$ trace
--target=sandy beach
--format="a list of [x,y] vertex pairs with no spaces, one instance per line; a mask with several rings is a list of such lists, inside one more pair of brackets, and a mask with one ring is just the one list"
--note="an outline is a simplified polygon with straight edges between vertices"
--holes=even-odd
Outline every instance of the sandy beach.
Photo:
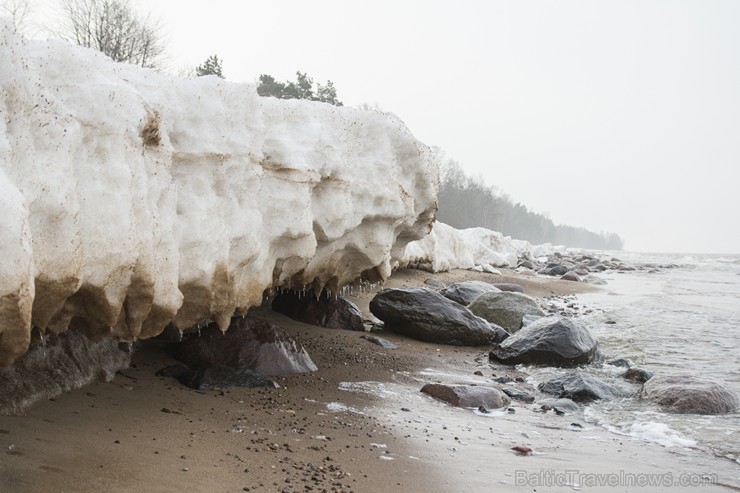
[[[737,464],[696,449],[668,448],[613,433],[589,423],[578,414],[561,416],[515,400],[509,408],[486,415],[440,403],[418,391],[425,383],[438,382],[501,386],[492,379],[506,375],[525,378],[512,368],[488,364],[488,348],[452,347],[423,343],[385,332],[378,334],[398,345],[397,350],[384,349],[358,337],[361,333],[310,326],[261,308],[255,314],[275,321],[302,343],[320,370],[313,373],[276,378],[280,389],[226,389],[195,392],[173,379],[155,376],[157,370],[175,362],[163,343],[149,342],[136,349],[131,366],[109,383],[99,382],[34,406],[22,417],[0,416],[0,492],[238,492],[325,492],[588,491],[740,491]],[[579,283],[524,276],[507,270],[501,276],[460,270],[434,275],[420,271],[397,271],[384,285],[388,287],[421,286],[430,276],[448,283],[472,279],[518,283],[534,297],[569,295],[598,288]],[[355,292],[349,296],[368,315],[368,304],[380,286],[373,291]],[[534,454],[523,456],[510,449],[519,445],[531,448]],[[516,385],[531,390],[525,381]]]

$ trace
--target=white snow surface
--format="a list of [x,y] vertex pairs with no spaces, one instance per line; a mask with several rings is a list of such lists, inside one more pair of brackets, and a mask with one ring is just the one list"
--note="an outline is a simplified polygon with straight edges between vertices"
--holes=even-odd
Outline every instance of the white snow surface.
[[441,272],[453,269],[472,269],[493,272],[495,267],[516,267],[519,256],[533,258],[551,255],[556,252],[565,253],[567,248],[560,246],[552,246],[551,244],[533,245],[524,240],[515,240],[498,232],[482,228],[457,229],[438,221],[433,224],[432,232],[422,239],[408,244],[399,266],[420,268],[433,272]]
[[226,329],[232,314],[262,303],[264,290],[279,287],[336,290],[361,276],[373,282],[386,278],[402,256],[407,243],[428,234],[436,211],[437,173],[429,148],[417,141],[401,121],[393,115],[314,102],[259,97],[252,85],[230,83],[214,77],[180,79],[108,60],[103,54],[57,41],[27,41],[16,34],[6,19],[0,19],[0,234],[0,365],[8,365],[28,348],[32,326],[59,333],[72,326],[92,337],[110,336],[125,340],[155,336],[170,322],[183,329],[210,317]]

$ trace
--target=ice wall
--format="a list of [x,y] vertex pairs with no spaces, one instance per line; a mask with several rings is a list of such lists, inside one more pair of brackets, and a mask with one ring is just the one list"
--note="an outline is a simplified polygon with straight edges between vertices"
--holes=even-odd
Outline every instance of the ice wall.
[[99,53],[58,42],[26,42],[0,19],[0,279],[0,365],[8,365],[28,347],[32,325],[58,334],[72,326],[93,338],[111,336],[123,340],[155,336],[171,321],[183,329],[209,317],[225,328],[232,315],[262,302],[264,290],[278,286],[335,290],[361,276],[373,281],[387,277],[409,242],[428,234],[436,209],[437,174],[428,148],[416,140],[402,122],[393,115],[312,102],[258,97],[253,86],[226,82],[212,76],[190,80],[168,77],[125,64],[115,64]]

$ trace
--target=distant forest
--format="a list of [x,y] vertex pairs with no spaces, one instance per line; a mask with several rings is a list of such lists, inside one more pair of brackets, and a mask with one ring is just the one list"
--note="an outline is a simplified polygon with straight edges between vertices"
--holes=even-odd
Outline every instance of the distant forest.
[[513,202],[511,198],[498,192],[495,188],[467,175],[457,162],[450,160],[443,160],[440,166],[440,184],[438,220],[459,229],[482,227],[500,232],[512,238],[526,240],[534,244],[551,243],[557,245],[592,249],[621,250],[623,246],[623,239],[617,234],[604,232],[596,233],[582,228],[563,225],[556,225],[546,216],[529,210],[525,205]]

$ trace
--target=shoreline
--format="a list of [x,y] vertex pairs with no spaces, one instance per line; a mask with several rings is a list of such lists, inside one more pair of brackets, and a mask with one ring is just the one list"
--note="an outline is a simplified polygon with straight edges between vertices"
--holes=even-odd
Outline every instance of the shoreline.
[[[0,416],[0,449],[6,452],[0,464],[0,492],[92,491],[286,491],[410,491],[544,491],[575,490],[576,479],[569,485],[544,484],[562,480],[566,471],[578,471],[583,491],[633,491],[633,486],[588,485],[583,479],[614,477],[624,483],[635,474],[666,481],[645,491],[697,491],[696,486],[675,484],[685,473],[698,482],[702,474],[717,474],[715,491],[738,491],[736,465],[699,450],[669,448],[612,433],[588,422],[577,414],[560,416],[514,400],[514,414],[502,410],[486,415],[444,404],[418,392],[424,382],[493,384],[493,374],[518,376],[514,368],[488,364],[488,348],[452,347],[419,342],[384,331],[381,335],[399,347],[388,351],[359,338],[361,333],[306,325],[273,312],[258,310],[259,315],[272,319],[302,343],[320,370],[313,373],[274,378],[280,389],[191,390],[170,379],[153,375],[157,370],[174,362],[161,344],[148,343],[135,353],[130,367],[109,383],[99,382],[49,401],[39,402],[20,417]],[[465,280],[518,283],[532,297],[566,296],[600,289],[594,286],[542,277],[529,277],[505,269],[502,276],[468,271],[434,274],[404,269],[395,273],[382,287],[417,287],[430,277],[449,283]],[[378,289],[346,295],[367,315],[368,304]],[[520,444],[531,448],[535,454],[521,457],[510,449]]]

